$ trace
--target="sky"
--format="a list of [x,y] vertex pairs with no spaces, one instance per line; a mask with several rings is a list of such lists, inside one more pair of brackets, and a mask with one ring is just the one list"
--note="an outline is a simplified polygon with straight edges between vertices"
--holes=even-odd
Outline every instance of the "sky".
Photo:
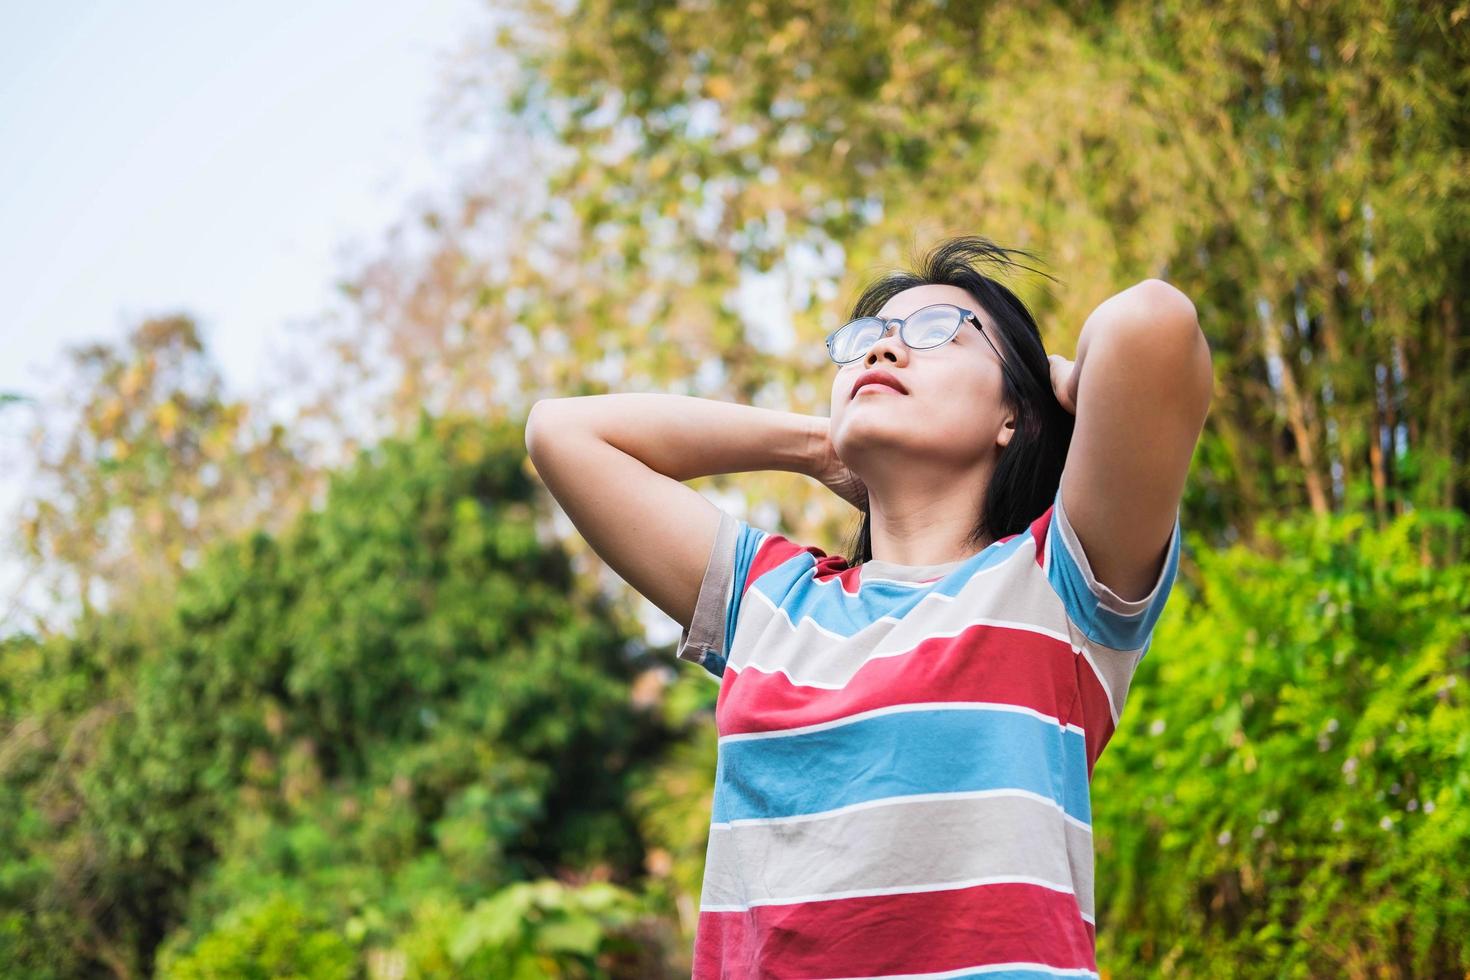
[[[347,256],[366,253],[417,196],[440,189],[449,176],[436,155],[433,120],[453,60],[487,20],[487,9],[474,0],[366,4],[332,0],[257,0],[249,5],[143,0],[131,3],[74,1],[54,4],[0,3],[0,364],[0,391],[41,397],[58,374],[63,348],[86,341],[118,341],[145,316],[181,312],[194,316],[231,397],[249,397],[264,382],[270,354],[290,344],[290,328],[329,308]],[[0,473],[0,513],[11,513],[24,483],[14,471]],[[25,409],[0,410],[0,439],[18,439]],[[0,594],[9,595],[15,568],[0,555]]]
[[149,0],[139,3],[6,4],[0,7],[0,129],[7,151],[0,155],[0,292],[6,299],[0,318],[0,390],[34,391],[65,343],[122,336],[126,326],[154,313],[182,311],[195,315],[233,394],[244,395],[259,377],[270,344],[292,320],[310,317],[328,302],[344,249],[366,242],[402,212],[410,195],[437,177],[428,144],[429,118],[449,60],[483,14],[471,0],[365,4],[334,0],[209,4]]

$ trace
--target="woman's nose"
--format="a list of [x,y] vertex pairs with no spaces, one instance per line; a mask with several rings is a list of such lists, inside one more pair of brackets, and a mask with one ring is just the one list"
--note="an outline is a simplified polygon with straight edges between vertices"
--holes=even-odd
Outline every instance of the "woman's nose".
[[[883,331],[878,338],[869,349],[864,359],[865,364],[873,364],[881,352],[886,353],[898,360],[898,348],[907,349],[899,333],[902,321],[892,320],[885,324]],[[888,332],[891,326],[892,332]]]

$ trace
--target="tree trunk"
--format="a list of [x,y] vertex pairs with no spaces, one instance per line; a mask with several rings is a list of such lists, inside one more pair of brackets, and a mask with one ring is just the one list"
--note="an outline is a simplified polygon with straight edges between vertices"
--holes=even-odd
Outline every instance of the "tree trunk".
[[1281,387],[1279,392],[1288,422],[1295,438],[1298,456],[1302,466],[1309,501],[1314,513],[1321,517],[1327,515],[1331,509],[1316,458],[1314,433],[1307,422],[1302,400],[1295,378],[1292,364],[1283,356],[1280,335],[1274,324],[1267,322],[1263,326],[1267,357],[1276,359],[1281,371]]

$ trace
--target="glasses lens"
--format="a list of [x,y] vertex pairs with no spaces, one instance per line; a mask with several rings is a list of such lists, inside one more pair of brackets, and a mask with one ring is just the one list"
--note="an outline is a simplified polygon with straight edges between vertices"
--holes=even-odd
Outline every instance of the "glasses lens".
[[852,321],[843,327],[832,339],[831,352],[833,359],[839,363],[853,360],[863,355],[879,337],[883,327],[882,321],[870,316]]
[[902,329],[903,339],[912,347],[919,349],[930,348],[943,343],[954,334],[959,324],[961,314],[959,308],[948,305],[935,305],[915,312],[905,323]]
[[[941,345],[954,335],[961,322],[962,312],[957,306],[942,304],[920,309],[905,320],[901,329],[902,337],[907,346],[917,349],[926,349]],[[876,317],[866,317],[852,321],[843,327],[831,340],[831,357],[839,363],[845,363],[863,356],[882,334],[885,326],[884,321]]]

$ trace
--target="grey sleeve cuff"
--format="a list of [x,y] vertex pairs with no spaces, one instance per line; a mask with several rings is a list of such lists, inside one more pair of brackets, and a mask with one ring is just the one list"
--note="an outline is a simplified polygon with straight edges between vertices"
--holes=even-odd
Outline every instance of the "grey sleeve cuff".
[[726,656],[725,645],[726,619],[733,575],[738,526],[731,514],[721,511],[721,520],[709,561],[703,577],[691,624],[682,631],[676,653],[676,657],[701,665],[714,674],[719,675]]

